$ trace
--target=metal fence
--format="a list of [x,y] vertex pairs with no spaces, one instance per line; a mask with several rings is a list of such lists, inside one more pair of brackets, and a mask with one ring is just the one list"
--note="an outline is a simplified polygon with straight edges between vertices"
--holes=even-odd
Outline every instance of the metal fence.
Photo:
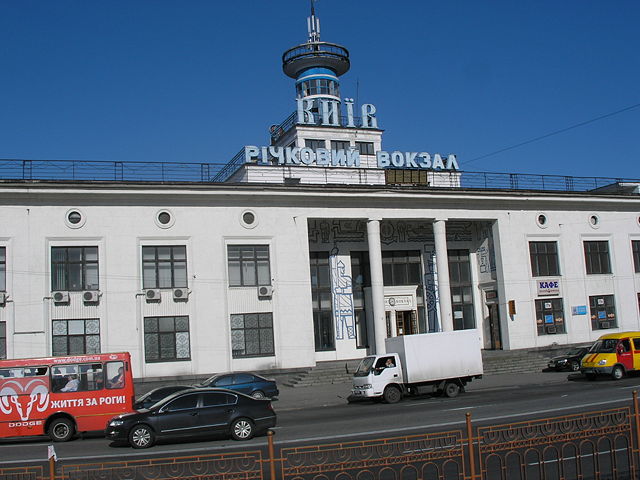
[[[186,183],[206,183],[211,184],[222,183],[245,164],[244,148],[229,162],[223,163],[134,162],[89,161],[69,160],[34,160],[0,159],[0,180],[37,181],[115,182]],[[394,185],[395,188],[420,188],[428,190],[459,188],[489,190],[590,192],[599,193],[624,193],[624,184],[636,184],[636,194],[640,179],[596,177],[584,177],[507,173],[467,172],[438,172],[439,185],[420,185],[416,184]],[[287,164],[287,169],[282,169],[282,184],[290,177],[295,177],[295,170],[308,167]],[[359,168],[361,184],[367,187],[369,174],[379,173],[380,169],[366,168]],[[343,167],[323,167],[322,171],[328,176],[339,173]],[[445,181],[448,175],[452,181]],[[449,185],[461,185],[453,188]]]
[[466,429],[445,432],[279,449],[271,431],[268,435],[266,448],[252,451],[137,460],[126,460],[125,454],[118,461],[74,463],[50,461],[50,465],[0,468],[0,480],[169,480],[186,479],[209,480],[481,480],[540,480],[639,479],[640,419],[637,392],[633,391],[632,406],[621,408],[474,428],[470,413],[466,413]]

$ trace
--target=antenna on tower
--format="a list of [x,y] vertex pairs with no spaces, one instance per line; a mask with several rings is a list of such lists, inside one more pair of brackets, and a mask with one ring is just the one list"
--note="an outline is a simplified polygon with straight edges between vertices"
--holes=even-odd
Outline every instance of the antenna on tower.
[[315,0],[310,0],[311,6],[311,16],[307,18],[308,29],[309,39],[309,43],[316,43],[320,41],[320,23],[319,19],[315,15],[315,8],[314,6]]

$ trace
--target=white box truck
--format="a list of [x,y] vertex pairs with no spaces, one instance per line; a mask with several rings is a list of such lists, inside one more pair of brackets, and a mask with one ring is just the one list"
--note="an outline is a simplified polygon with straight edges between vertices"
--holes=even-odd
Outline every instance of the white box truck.
[[449,397],[456,397],[472,379],[481,377],[483,373],[480,336],[476,329],[446,332],[399,336],[385,339],[387,354],[368,356],[362,359],[353,377],[353,387],[349,401],[366,398],[381,399],[388,403],[395,403],[401,400],[403,395],[417,393],[420,387],[431,386],[433,390]]

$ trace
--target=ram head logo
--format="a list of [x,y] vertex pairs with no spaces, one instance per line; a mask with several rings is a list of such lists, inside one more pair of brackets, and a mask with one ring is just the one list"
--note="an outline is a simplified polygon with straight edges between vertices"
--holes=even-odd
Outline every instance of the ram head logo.
[[34,407],[38,412],[42,412],[47,409],[49,402],[49,390],[46,383],[40,379],[32,379],[23,383],[17,380],[11,380],[4,382],[0,388],[0,411],[7,415],[15,411],[20,417],[23,422],[28,420]]

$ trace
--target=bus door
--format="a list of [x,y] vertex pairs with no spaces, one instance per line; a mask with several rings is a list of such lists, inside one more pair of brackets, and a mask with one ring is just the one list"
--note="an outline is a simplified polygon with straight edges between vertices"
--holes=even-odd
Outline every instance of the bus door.
[[633,354],[633,366],[634,370],[640,370],[640,338],[634,338],[633,340],[632,338]]
[[626,371],[634,370],[634,356],[631,348],[631,344],[630,339],[626,338],[619,341],[616,347],[617,358],[617,362],[623,365]]

